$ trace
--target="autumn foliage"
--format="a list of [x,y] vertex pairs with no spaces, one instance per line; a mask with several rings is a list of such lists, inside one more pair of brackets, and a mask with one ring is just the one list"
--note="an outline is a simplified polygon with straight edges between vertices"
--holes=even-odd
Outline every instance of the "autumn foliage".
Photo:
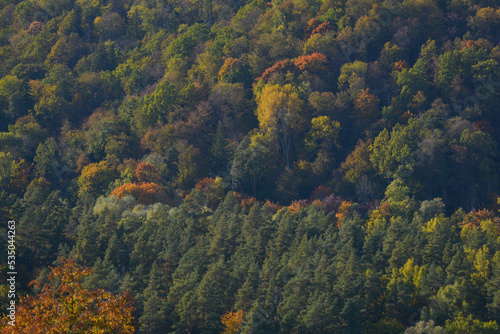
[[41,288],[41,293],[36,296],[29,296],[22,298],[17,305],[16,311],[15,326],[8,325],[9,318],[3,317],[0,321],[0,332],[5,333],[42,333],[49,334],[72,333],[134,333],[134,328],[132,324],[132,312],[134,308],[130,298],[126,293],[116,296],[101,289],[92,292],[83,288],[81,284],[82,279],[92,273],[90,268],[78,267],[72,259],[63,259],[61,265],[52,269],[47,279],[50,283],[46,284],[40,280],[36,280],[31,283],[37,288]]
[[137,166],[134,172],[134,176],[140,183],[145,182],[149,182],[160,183],[161,181],[161,177],[160,173],[153,164],[145,163],[146,162],[142,162],[137,165]]
[[344,218],[348,213],[353,211],[353,207],[352,207],[354,203],[349,201],[342,201],[342,203],[338,211],[335,215],[338,220],[337,225],[337,226],[339,229],[341,225]]
[[139,184],[135,183],[127,183],[114,189],[109,196],[115,196],[119,198],[129,195],[133,196],[137,201],[137,203],[146,205],[164,201],[166,196],[166,195],[162,187],[155,183],[151,182],[144,182]]
[[223,332],[220,333],[225,334],[234,334],[238,333],[244,321],[244,317],[245,313],[241,310],[240,310],[236,312],[229,312],[225,314],[220,318],[222,322],[225,326],[226,327]]
[[295,64],[289,59],[288,58],[281,61],[276,62],[274,65],[266,69],[261,76],[254,81],[258,81],[260,79],[264,79],[262,80],[267,81],[276,73],[281,72],[285,72],[288,70],[293,69]]
[[240,73],[242,68],[244,64],[241,60],[229,57],[225,61],[223,65],[219,71],[218,76],[219,81],[225,81],[230,82],[231,77],[237,75],[239,71]]
[[306,70],[312,72],[320,72],[326,70],[326,65],[328,61],[325,55],[320,53],[316,52],[309,55],[301,56],[298,57],[295,62],[295,66],[302,71]]
[[208,206],[215,209],[220,201],[223,200],[225,194],[223,180],[220,176],[215,179],[210,177],[206,177],[195,184],[195,189],[205,194],[209,203]]
[[96,195],[100,193],[106,189],[111,181],[116,177],[116,172],[115,167],[106,161],[102,161],[98,163],[94,163],[90,164],[83,168],[82,172],[79,178],[78,177],[79,194],[90,193]]
[[316,34],[322,34],[322,35],[334,29],[334,27],[329,23],[331,22],[325,22],[323,23],[322,23],[313,30],[311,34],[311,37],[315,35]]

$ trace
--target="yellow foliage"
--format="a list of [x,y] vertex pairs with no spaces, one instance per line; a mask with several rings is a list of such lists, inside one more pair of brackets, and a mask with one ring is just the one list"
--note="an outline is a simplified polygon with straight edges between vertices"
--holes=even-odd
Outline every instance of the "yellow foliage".
[[233,334],[238,333],[244,321],[244,317],[245,313],[241,310],[240,310],[236,312],[229,312],[225,314],[220,318],[222,322],[226,327],[223,332],[220,333],[223,334]]
[[363,227],[365,231],[367,237],[372,237],[375,232],[378,228],[383,228],[387,225],[387,221],[386,220],[380,211],[381,210],[375,210],[371,213],[370,218],[368,221]]
[[78,181],[79,190],[78,191],[80,195],[88,192],[95,195],[107,188],[109,184],[114,178],[116,173],[115,169],[111,164],[106,161],[102,161],[98,163],[93,163],[88,165],[83,169]]
[[467,257],[469,261],[473,264],[476,270],[477,271],[471,274],[471,279],[474,284],[478,286],[482,286],[488,279],[490,271],[490,261],[489,259],[490,255],[488,247],[484,244],[483,247],[477,250],[468,247],[464,247],[465,252],[467,253]]
[[269,133],[274,133],[282,131],[286,128],[287,130],[300,128],[303,120],[301,113],[303,109],[303,101],[299,98],[297,90],[293,86],[289,84],[282,86],[278,85],[266,85],[257,97],[258,105],[256,113],[260,124],[260,128]]
[[0,319],[0,333],[44,333],[48,334],[71,333],[115,333],[130,334],[134,333],[132,312],[134,308],[130,297],[125,293],[116,296],[102,289],[91,291],[83,288],[81,284],[84,277],[93,273],[89,268],[77,267],[73,260],[64,259],[59,267],[53,268],[47,277],[49,282],[33,281],[31,284],[42,290],[37,296],[22,297],[16,306],[15,326],[8,325],[10,319],[4,316]]
[[414,259],[410,258],[404,266],[398,269],[397,268],[393,268],[391,280],[389,282],[387,287],[390,290],[394,289],[397,285],[405,285],[412,289],[412,303],[416,303],[416,299],[418,295],[420,288],[420,284],[421,280],[425,274],[426,270],[425,266],[420,267],[414,263]]
[[427,233],[431,233],[435,231],[437,225],[445,221],[445,218],[443,217],[435,217],[426,223],[422,226],[422,230]]

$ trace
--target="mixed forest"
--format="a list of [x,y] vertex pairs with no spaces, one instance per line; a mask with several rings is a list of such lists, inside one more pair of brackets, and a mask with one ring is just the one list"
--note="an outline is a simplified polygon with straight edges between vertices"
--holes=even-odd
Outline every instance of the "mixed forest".
[[0,0],[0,254],[0,314],[7,313],[7,220],[16,220],[18,323],[14,328],[5,316],[0,322],[2,333],[207,333],[500,333],[500,151],[500,4],[494,0],[213,0]]

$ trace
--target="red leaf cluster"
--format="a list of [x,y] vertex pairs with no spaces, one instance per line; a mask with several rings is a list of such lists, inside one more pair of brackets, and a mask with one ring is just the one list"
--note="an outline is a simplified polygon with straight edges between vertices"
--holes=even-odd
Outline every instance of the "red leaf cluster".
[[330,31],[334,29],[334,27],[329,23],[331,22],[325,22],[314,28],[314,29],[311,34],[311,37],[315,35],[316,34],[325,34]]
[[309,55],[299,56],[295,62],[295,66],[302,71],[306,70],[312,72],[317,72],[326,71],[327,57],[320,53],[316,52]]

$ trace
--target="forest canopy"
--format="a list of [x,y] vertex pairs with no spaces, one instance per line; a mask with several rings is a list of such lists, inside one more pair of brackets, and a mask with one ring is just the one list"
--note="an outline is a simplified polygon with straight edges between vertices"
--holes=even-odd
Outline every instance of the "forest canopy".
[[[124,302],[127,320],[114,329],[90,318],[76,323],[74,329],[148,333],[498,333],[500,318],[500,206],[499,201],[500,7],[494,0],[277,0],[273,1],[169,0],[0,0],[0,222],[6,232],[7,220],[16,220],[18,291],[28,306],[37,300],[54,302],[47,291],[28,284],[32,281],[50,283],[49,265],[64,276],[83,270],[78,280],[84,298],[93,299],[98,290],[115,310]],[[6,311],[8,286],[5,279],[0,284],[2,312]],[[7,270],[7,255],[0,258],[2,276]],[[2,232],[2,250],[7,254],[7,234]]]

